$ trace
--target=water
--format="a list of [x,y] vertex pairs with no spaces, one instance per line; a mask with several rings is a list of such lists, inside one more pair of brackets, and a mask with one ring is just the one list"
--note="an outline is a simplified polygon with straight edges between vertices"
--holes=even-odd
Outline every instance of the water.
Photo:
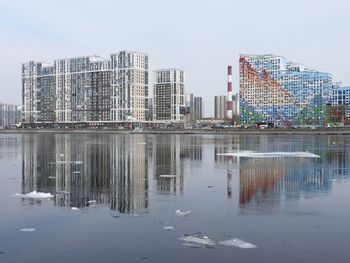
[[[350,136],[291,136],[287,135],[237,136],[146,135],[84,134],[22,134],[0,135],[0,262],[348,262],[350,238],[350,181],[349,150]],[[282,157],[278,158],[252,158],[216,155],[236,151],[279,152],[307,151],[320,156],[319,158]],[[207,236],[216,245],[182,244],[185,235]],[[14,194],[27,194],[34,191],[50,193],[55,197],[46,199],[23,198]],[[251,249],[220,245],[220,241],[231,240],[232,245],[244,241],[253,244]],[[189,215],[179,215],[175,210],[190,211]]]

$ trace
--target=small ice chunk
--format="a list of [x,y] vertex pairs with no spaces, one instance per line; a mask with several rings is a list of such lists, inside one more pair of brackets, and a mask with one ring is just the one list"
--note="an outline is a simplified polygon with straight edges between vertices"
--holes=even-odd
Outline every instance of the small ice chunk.
[[79,210],[79,208],[75,207],[70,208],[73,210]]
[[224,240],[226,241],[220,241],[219,244],[227,246],[232,246],[245,249],[256,248],[257,248],[257,246],[251,243],[249,243],[237,238],[233,238],[235,239]]
[[86,203],[91,204],[96,204],[98,202],[95,200],[90,200]]
[[52,179],[56,179],[56,177],[54,176],[50,176],[47,178]]
[[47,193],[34,191],[26,194],[20,194],[16,193],[15,196],[18,196],[24,198],[41,199],[51,198],[54,196],[49,193]]
[[79,171],[73,171],[73,174],[79,174],[81,172]]
[[187,236],[179,237],[178,239],[185,242],[186,243],[191,243],[199,245],[208,246],[215,246],[216,244],[215,242],[206,236],[194,235],[191,235]]
[[141,143],[137,143],[140,145],[146,145],[146,142],[139,142]]
[[190,215],[191,212],[190,211],[182,210],[176,210],[175,213],[176,215],[181,216],[186,216]]
[[81,161],[74,161],[75,164],[83,164],[83,162]]
[[159,175],[159,178],[174,178],[177,176],[175,175]]
[[37,230],[34,228],[23,228],[19,230],[22,232],[33,232]]
[[166,230],[172,230],[176,228],[173,226],[163,226],[163,229]]

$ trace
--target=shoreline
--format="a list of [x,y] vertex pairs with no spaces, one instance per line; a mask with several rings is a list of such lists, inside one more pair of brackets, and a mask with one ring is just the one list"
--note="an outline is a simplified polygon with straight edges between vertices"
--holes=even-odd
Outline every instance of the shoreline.
[[285,135],[322,135],[320,134],[329,135],[350,135],[350,128],[328,128],[326,129],[287,129],[289,130],[283,129],[206,129],[200,130],[178,129],[174,129],[144,130],[140,132],[133,132],[130,130],[108,129],[104,130],[98,129],[31,129],[8,129],[0,130],[0,134],[40,134],[45,133],[68,134],[80,133],[87,134],[91,133],[110,134],[165,134],[208,135],[212,134],[217,135]]

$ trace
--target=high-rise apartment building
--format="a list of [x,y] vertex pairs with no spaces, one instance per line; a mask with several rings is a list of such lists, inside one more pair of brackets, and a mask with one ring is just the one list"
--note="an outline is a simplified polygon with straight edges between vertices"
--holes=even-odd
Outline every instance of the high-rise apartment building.
[[350,86],[341,86],[340,83],[335,83],[332,88],[332,100],[331,102],[332,106],[344,106],[345,108],[345,115],[348,119],[350,116]]
[[194,106],[193,117],[193,121],[199,120],[203,118],[203,104],[202,97],[194,97]]
[[303,123],[309,123],[320,124],[324,122],[324,113],[326,109],[326,104],[330,102],[330,96],[332,85],[332,77],[330,73],[324,73],[309,69],[300,64],[287,62],[285,58],[281,56],[269,55],[241,55],[239,60],[240,64],[240,108],[241,122],[252,124],[262,121],[276,122]]
[[146,115],[148,108],[148,70],[149,66],[148,61],[148,55],[140,52],[134,52],[122,51],[111,55],[112,86],[111,99],[111,120],[114,121],[137,120],[142,121],[146,120]]
[[215,96],[214,99],[214,118],[219,119],[225,119],[227,110],[227,96],[222,95],[220,96]]
[[180,121],[184,119],[184,116],[181,112],[181,108],[185,107],[185,95],[184,91],[185,85],[185,80],[184,71],[177,69],[162,69],[154,72],[154,85],[153,89],[154,95],[153,100],[154,108],[153,112],[154,120],[159,120]]
[[96,56],[89,56],[56,60],[51,64],[31,61],[22,65],[22,87],[23,121],[28,123],[43,122],[55,122],[59,123],[105,121],[145,120],[145,116],[147,109],[148,87],[148,55],[138,52],[123,51],[111,55],[109,60]]

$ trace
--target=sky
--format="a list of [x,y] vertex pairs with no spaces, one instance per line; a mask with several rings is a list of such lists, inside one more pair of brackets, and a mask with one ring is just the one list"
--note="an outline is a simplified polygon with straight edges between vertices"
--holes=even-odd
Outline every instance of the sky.
[[186,92],[203,97],[205,116],[213,116],[214,95],[226,95],[227,65],[233,65],[234,92],[238,92],[238,60],[240,54],[272,54],[281,55],[292,61],[301,63],[316,70],[333,73],[333,81],[341,81],[343,85],[350,85],[349,63],[350,59],[350,14],[350,1],[344,0],[284,0],[178,0],[174,1],[162,0],[31,0],[0,0],[0,52],[1,56],[0,73],[0,102],[21,104],[21,64],[32,60],[52,63],[54,59],[89,55],[97,55],[108,58],[111,53],[123,50],[132,50],[144,52],[149,55],[151,88],[154,69],[177,67],[186,71]]

